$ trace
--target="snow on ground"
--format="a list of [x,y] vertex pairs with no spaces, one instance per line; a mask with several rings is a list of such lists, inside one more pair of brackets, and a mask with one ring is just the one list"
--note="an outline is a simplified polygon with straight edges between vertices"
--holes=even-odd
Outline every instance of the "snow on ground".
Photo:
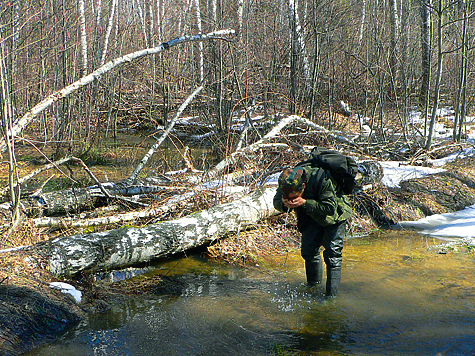
[[[467,207],[463,210],[452,213],[437,214],[415,221],[405,221],[398,223],[402,228],[419,230],[420,233],[427,234],[439,237],[454,237],[463,238],[463,242],[471,244],[475,244],[475,205]],[[388,186],[398,186],[401,181],[407,179],[421,177],[425,175],[444,171],[440,168],[415,167],[411,166],[396,166],[394,162],[382,162],[384,177],[382,183]],[[464,150],[441,159],[430,161],[435,166],[441,166],[456,159],[475,155],[475,149],[471,147]]]
[[468,207],[463,210],[452,213],[438,214],[432,215],[417,221],[408,221],[400,222],[399,225],[404,228],[420,230],[421,233],[444,237],[475,237],[475,205],[472,206]]
[[475,148],[473,147],[469,147],[465,149],[443,158],[430,160],[428,161],[434,166],[438,166],[436,167],[442,166],[457,159],[463,159],[461,158],[469,157],[475,155]]
[[[455,111],[450,107],[444,107],[438,109],[436,115],[439,119],[439,122],[436,122],[434,128],[434,138],[443,139],[451,139],[453,131],[444,125],[449,122],[453,124],[455,117]],[[408,114],[407,120],[409,124],[422,128],[419,132],[423,132],[424,118],[423,113],[416,108],[413,108]],[[471,130],[475,124],[475,117],[467,116],[466,115],[465,120],[467,131],[468,141],[475,141],[475,133]],[[430,108],[429,115],[432,113]]]
[[63,293],[71,295],[74,299],[75,299],[76,303],[81,303],[82,297],[82,292],[78,290],[73,286],[69,284],[62,282],[51,282],[49,287],[60,290]]
[[[462,238],[462,242],[475,244],[475,204],[461,211],[452,213],[432,215],[417,221],[411,221],[399,222],[401,227],[415,229],[422,233],[443,238],[455,237]],[[425,175],[440,172],[442,168],[434,168],[403,166],[397,164],[397,162],[382,162],[384,175],[382,183],[388,186],[398,186],[400,182],[406,179],[421,177]],[[445,121],[453,123],[455,116],[453,108],[440,108],[437,113],[438,117],[443,118],[435,126],[434,137],[440,139],[450,139],[452,134],[451,130],[445,128],[443,122]],[[429,160],[433,167],[440,167],[454,160],[475,155],[475,147],[470,147],[441,159]],[[467,142],[475,142],[475,133],[472,129],[475,123],[475,117],[466,117],[467,129]],[[423,124],[422,113],[414,109],[409,116],[409,122],[414,125]]]
[[416,166],[406,165],[402,165],[401,162],[393,161],[387,161],[385,162],[379,162],[383,168],[383,177],[381,183],[388,187],[399,187],[399,185],[402,181],[411,179],[424,177],[424,176],[441,172],[446,171],[441,168],[433,168]]

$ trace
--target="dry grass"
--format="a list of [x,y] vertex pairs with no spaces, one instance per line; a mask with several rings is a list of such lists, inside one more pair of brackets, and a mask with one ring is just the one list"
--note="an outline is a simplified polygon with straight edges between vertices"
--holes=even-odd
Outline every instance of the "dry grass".
[[285,253],[299,247],[300,243],[300,234],[296,228],[295,214],[289,214],[285,223],[286,215],[283,214],[276,217],[269,218],[264,224],[256,225],[254,229],[247,230],[218,241],[207,249],[207,253],[208,257],[228,263],[236,265],[251,265],[260,264],[266,256],[273,256]]
[[0,227],[0,231],[2,238],[0,238],[0,249],[22,246],[32,245],[37,243],[48,239],[47,231],[36,227],[27,220],[22,220],[17,228],[7,237],[6,234],[11,224],[4,224]]

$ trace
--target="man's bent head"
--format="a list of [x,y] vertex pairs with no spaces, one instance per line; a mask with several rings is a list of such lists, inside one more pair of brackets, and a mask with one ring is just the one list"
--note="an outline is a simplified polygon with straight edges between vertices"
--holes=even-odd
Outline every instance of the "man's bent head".
[[307,182],[305,170],[301,167],[295,167],[284,170],[281,174],[278,180],[279,186],[283,192],[284,198],[288,199],[293,196],[297,196],[302,194],[305,188],[306,180]]

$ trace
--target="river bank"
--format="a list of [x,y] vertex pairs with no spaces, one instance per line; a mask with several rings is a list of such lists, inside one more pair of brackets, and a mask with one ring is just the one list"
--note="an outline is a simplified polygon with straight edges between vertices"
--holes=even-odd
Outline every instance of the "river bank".
[[[1,265],[0,293],[2,297],[0,320],[0,349],[4,355],[18,355],[43,343],[51,342],[55,336],[83,318],[88,314],[101,312],[126,299],[134,297],[138,293],[171,293],[179,287],[173,279],[158,275],[155,279],[124,283],[119,282],[107,285],[95,283],[88,274],[68,281],[83,293],[83,301],[78,306],[70,296],[49,287],[49,282],[55,280],[42,265],[24,261],[21,252],[4,256]],[[378,186],[356,194],[353,198],[355,214],[350,224],[349,235],[356,236],[367,235],[381,228],[388,228],[404,220],[416,220],[429,215],[457,211],[475,203],[475,163],[473,158],[466,158],[447,164],[444,172],[402,182],[399,188],[390,188]],[[210,247],[203,253],[212,258],[235,264],[252,265],[263,263],[265,256],[274,255],[298,248],[299,236],[294,226],[291,216],[280,215],[271,219],[253,229],[225,239]],[[26,234],[29,228],[25,226],[23,230]]]

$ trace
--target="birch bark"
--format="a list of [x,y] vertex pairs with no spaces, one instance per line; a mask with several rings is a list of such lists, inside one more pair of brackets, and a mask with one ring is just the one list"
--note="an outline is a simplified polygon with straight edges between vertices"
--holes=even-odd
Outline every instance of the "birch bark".
[[274,208],[272,200],[275,193],[275,188],[263,188],[250,196],[200,212],[194,213],[184,218],[159,223],[140,228],[124,228],[98,233],[81,234],[54,239],[42,244],[35,246],[34,252],[44,257],[49,265],[50,271],[57,276],[69,276],[86,271],[97,271],[121,268],[184,251],[210,243],[231,233],[237,233],[265,218],[278,213]]
[[85,9],[85,5],[84,0],[79,0],[78,4],[79,6],[79,21],[80,29],[81,45],[81,49],[83,65],[82,72],[84,77],[87,74],[88,70],[88,53],[87,34],[86,30]]
[[305,88],[311,88],[311,84],[310,67],[308,57],[306,50],[299,19],[298,10],[298,3],[294,0],[288,0],[288,13],[291,35],[291,57],[290,70],[291,90],[290,94],[291,102],[291,110],[294,114],[296,111],[298,79],[298,74],[300,71],[299,64],[302,63],[302,69],[304,80]]
[[243,23],[243,16],[244,4],[244,0],[238,0],[237,7],[238,5],[237,12],[237,19],[238,25],[236,31],[238,38],[239,41],[242,41]]
[[437,112],[439,104],[440,95],[441,81],[443,66],[443,59],[444,55],[442,45],[443,47],[443,39],[444,15],[444,11],[442,1],[443,0],[439,0],[439,4],[437,12],[438,17],[437,20],[437,51],[438,49],[437,58],[437,70],[435,86],[434,93],[434,98],[429,129],[425,147],[426,150],[430,150],[432,143],[434,131],[435,123],[437,116]]
[[391,74],[395,82],[397,78],[397,64],[398,44],[399,24],[399,20],[397,2],[396,0],[389,0],[390,12],[390,19],[391,27],[390,25],[391,37],[390,63],[390,68]]
[[108,24],[106,31],[104,42],[101,59],[100,65],[102,66],[105,62],[105,59],[107,55],[108,49],[109,40],[111,33],[114,21],[115,10],[116,10],[118,0],[112,0],[111,8],[109,17]]
[[[204,59],[203,48],[204,50],[203,42],[199,42],[199,83],[203,83],[204,77]],[[199,0],[193,0],[195,1],[196,13],[196,21],[199,35],[200,34],[202,33],[202,24],[200,6]]]
[[430,12],[431,0],[420,0],[421,20],[421,32],[422,68],[422,78],[420,98],[423,103],[428,103],[428,99],[430,83],[431,69],[431,14]]
[[361,21],[358,38],[358,42],[359,46],[361,46],[363,39],[364,30],[365,26],[366,16],[366,4],[367,4],[366,0],[362,0],[362,9],[361,18],[360,23]]

